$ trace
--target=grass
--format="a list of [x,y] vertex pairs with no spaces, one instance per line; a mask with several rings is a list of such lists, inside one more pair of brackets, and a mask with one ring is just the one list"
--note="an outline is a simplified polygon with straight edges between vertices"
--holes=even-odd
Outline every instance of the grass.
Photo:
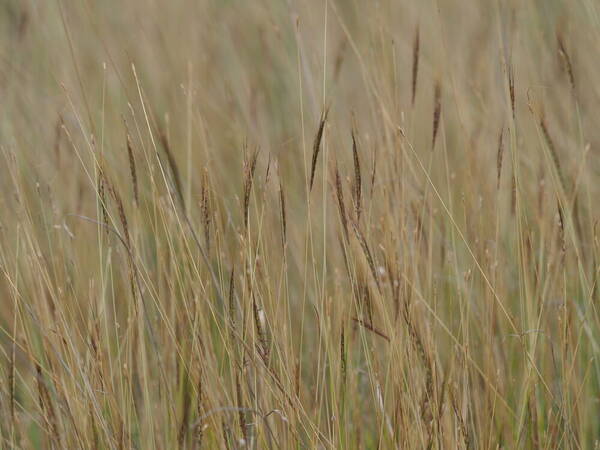
[[0,4],[0,431],[2,448],[349,448],[495,448],[592,449],[600,446],[600,349],[598,208],[594,206],[600,190],[597,49],[600,11],[592,1],[315,1],[53,1],[7,0]]

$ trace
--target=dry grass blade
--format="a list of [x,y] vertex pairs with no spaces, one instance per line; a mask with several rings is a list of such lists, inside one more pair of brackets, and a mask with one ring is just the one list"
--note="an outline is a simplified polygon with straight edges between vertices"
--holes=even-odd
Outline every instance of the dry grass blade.
[[318,157],[320,151],[324,128],[327,119],[328,111],[327,107],[322,114],[319,123],[319,127],[314,139],[310,177],[309,192],[312,190]]

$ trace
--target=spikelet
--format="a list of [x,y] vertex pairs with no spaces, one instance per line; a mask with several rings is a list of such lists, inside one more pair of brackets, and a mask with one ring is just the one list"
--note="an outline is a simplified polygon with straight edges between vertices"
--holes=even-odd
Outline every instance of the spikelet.
[[136,206],[139,205],[139,201],[138,182],[137,175],[136,166],[132,143],[131,139],[125,119],[123,119],[125,125],[126,131],[126,144],[128,155],[128,159],[134,199]]
[[508,69],[509,94],[513,119],[514,120],[516,116],[515,92],[514,72],[514,68],[511,63]]
[[185,210],[185,204],[184,200],[181,180],[179,172],[173,155],[171,149],[169,140],[165,132],[161,129],[160,136],[160,140],[167,158],[168,165],[172,176],[173,186],[174,184],[175,193],[180,203],[181,207]]
[[353,153],[354,173],[354,200],[356,220],[360,221],[361,207],[362,183],[361,174],[360,161],[358,153],[358,148],[354,130],[353,128],[351,135],[352,135],[352,149]]
[[559,179],[564,191],[566,192],[566,184],[557,150],[555,143],[550,134],[547,122],[543,113],[540,118],[540,126],[548,148],[550,152],[551,157],[557,171]]
[[381,288],[374,261],[372,254],[369,248],[365,238],[360,230],[357,225],[353,222],[351,222],[353,229],[358,240],[360,244],[368,264],[374,280],[380,293],[381,293]]
[[327,119],[328,111],[327,107],[322,114],[320,119],[319,124],[318,130],[313,143],[313,150],[311,168],[310,182],[309,187],[309,192],[312,190],[318,157],[320,151],[322,138],[325,124]]
[[259,307],[254,294],[252,294],[252,298],[253,314],[260,345],[260,355],[266,365],[268,363],[269,351],[266,333],[263,326],[262,322],[261,313],[262,311]]
[[418,70],[419,64],[420,42],[420,35],[419,26],[417,26],[415,31],[415,35],[413,43],[413,49],[412,72],[412,82],[411,86],[412,88],[411,99],[411,103],[414,107],[415,102],[417,87]]
[[340,217],[344,233],[344,237],[348,240],[348,231],[347,218],[345,209],[345,205],[343,195],[343,191],[342,187],[341,180],[338,168],[336,163],[334,169],[335,185],[336,195]]
[[202,178],[201,195],[201,211],[203,220],[205,239],[206,250],[208,254],[210,252],[211,236],[210,232],[211,224],[210,197],[209,185],[207,172],[205,171]]
[[230,335],[231,343],[235,342],[236,324],[236,315],[234,299],[235,286],[234,279],[234,273],[235,271],[233,267],[232,267],[229,284],[229,294],[228,299],[229,311],[230,326],[231,324]]
[[280,209],[281,213],[282,235],[282,245],[285,250],[287,242],[287,223],[286,208],[285,195],[282,183],[280,178],[279,187],[279,191]]
[[389,343],[391,341],[388,335],[387,335],[381,331],[370,324],[358,318],[354,317],[353,316],[352,320],[359,325],[375,334],[384,339]]
[[563,69],[567,74],[571,88],[574,93],[575,89],[575,80],[572,63],[566,47],[562,33],[557,29],[556,36],[558,47],[558,52],[562,62]]
[[504,128],[502,127],[499,134],[497,152],[497,156],[496,160],[497,164],[497,188],[499,189],[500,185],[501,173],[503,160],[504,144],[503,142]]
[[438,81],[435,86],[434,95],[434,106],[433,121],[432,142],[431,149],[433,150],[435,147],[436,140],[438,132],[441,114],[442,105],[441,104],[441,86]]
[[258,150],[255,150],[251,156],[249,160],[245,161],[244,166],[244,201],[243,206],[244,224],[244,228],[247,229],[248,227],[249,213],[249,206],[252,187],[256,165],[257,160],[259,152]]

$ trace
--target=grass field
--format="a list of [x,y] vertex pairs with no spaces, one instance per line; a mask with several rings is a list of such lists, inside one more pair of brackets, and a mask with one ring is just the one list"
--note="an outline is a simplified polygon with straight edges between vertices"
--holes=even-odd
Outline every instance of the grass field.
[[303,0],[130,0],[0,0],[0,428],[1,448],[414,449],[596,449],[600,447],[599,197],[600,193],[600,8],[594,0]]

